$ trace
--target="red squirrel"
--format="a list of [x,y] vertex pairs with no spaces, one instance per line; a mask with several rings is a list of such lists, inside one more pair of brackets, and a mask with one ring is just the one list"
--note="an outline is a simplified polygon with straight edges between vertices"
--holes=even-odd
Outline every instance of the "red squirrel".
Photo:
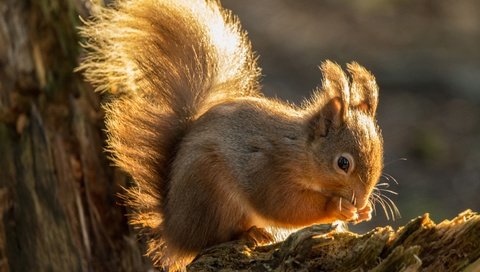
[[[378,99],[378,87],[373,75],[357,63],[347,64],[348,77],[339,65],[327,60],[321,64],[322,84],[301,107],[263,96],[259,84],[260,71],[250,43],[237,18],[213,0],[117,0],[111,8],[98,7],[93,19],[85,22],[81,30],[87,52],[79,68],[98,91],[112,93],[112,99],[106,103],[106,130],[108,138],[108,149],[116,165],[132,176],[136,184],[126,192],[127,204],[133,211],[130,220],[148,238],[148,253],[156,265],[173,270],[180,269],[190,262],[202,249],[237,238],[248,232],[262,232],[264,227],[299,227],[339,220],[360,222],[371,218],[370,196],[383,168],[383,140],[375,118]],[[265,232],[266,241],[272,238]]]

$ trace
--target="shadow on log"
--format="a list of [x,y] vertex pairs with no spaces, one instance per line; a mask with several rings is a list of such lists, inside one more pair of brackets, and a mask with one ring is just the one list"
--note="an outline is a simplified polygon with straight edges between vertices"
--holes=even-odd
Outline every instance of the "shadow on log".
[[480,215],[468,210],[459,215],[451,221],[447,220],[436,225],[430,218],[428,214],[417,218],[396,231],[389,226],[375,229],[365,234],[361,235],[324,225],[318,225],[303,229],[289,236],[284,242],[265,246],[256,246],[246,242],[236,241],[219,245],[204,251],[187,267],[188,271],[326,271],[469,271],[480,271]]

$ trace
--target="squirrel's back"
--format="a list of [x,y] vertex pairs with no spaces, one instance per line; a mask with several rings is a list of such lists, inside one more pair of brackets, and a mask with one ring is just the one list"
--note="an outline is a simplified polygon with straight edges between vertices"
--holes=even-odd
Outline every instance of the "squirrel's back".
[[98,91],[113,93],[113,97],[106,105],[106,129],[108,136],[108,147],[115,164],[131,175],[137,185],[128,191],[126,198],[127,204],[132,208],[131,223],[139,225],[148,238],[148,254],[159,264],[165,265],[163,258],[165,245],[162,239],[163,201],[165,197],[170,165],[180,140],[192,121],[203,112],[220,101],[246,96],[258,96],[258,79],[260,72],[256,64],[256,59],[246,35],[241,29],[237,19],[230,12],[223,10],[216,0],[117,0],[111,8],[95,7],[94,19],[86,22],[79,32],[85,39],[83,45],[88,51],[79,68]]

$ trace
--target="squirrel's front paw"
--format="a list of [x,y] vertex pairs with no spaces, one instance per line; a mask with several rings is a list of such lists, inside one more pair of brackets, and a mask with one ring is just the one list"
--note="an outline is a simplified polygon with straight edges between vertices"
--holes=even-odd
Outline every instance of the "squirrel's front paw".
[[358,211],[358,218],[353,222],[356,224],[363,221],[369,221],[372,217],[372,208],[369,202],[365,207],[359,210]]
[[333,196],[327,204],[326,211],[329,217],[335,220],[348,221],[355,221],[359,219],[359,214],[356,207],[349,201],[341,197]]

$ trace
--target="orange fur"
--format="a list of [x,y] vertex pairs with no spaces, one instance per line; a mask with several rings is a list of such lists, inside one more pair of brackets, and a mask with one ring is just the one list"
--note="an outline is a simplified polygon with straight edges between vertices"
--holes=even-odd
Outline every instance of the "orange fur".
[[[181,269],[202,249],[241,236],[254,226],[296,227],[339,220],[353,220],[355,214],[370,212],[368,199],[382,169],[383,143],[375,118],[379,90],[372,74],[356,63],[348,64],[351,80],[337,64],[327,61],[322,64],[323,84],[301,108],[264,97],[259,93],[259,70],[249,42],[237,19],[213,0],[119,0],[113,8],[98,8],[98,14],[81,29],[88,53],[79,68],[98,90],[113,93],[113,99],[105,105],[108,148],[116,165],[131,175],[136,183],[126,194],[126,204],[134,210],[129,220],[148,238],[148,254],[158,266]],[[353,160],[351,171],[343,173],[336,165],[338,156],[345,153]]]

